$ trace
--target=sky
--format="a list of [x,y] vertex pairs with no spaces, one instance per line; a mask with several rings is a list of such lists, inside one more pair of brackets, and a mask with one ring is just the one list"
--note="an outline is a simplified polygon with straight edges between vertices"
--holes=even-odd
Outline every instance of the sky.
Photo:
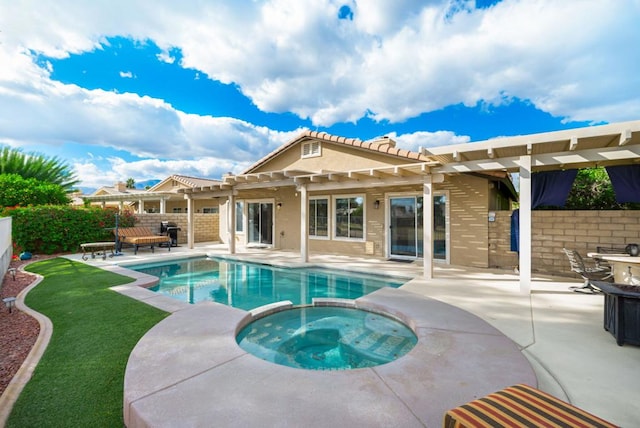
[[496,138],[640,119],[640,0],[223,0],[93,0],[0,0],[0,145],[57,158],[69,166],[85,193],[132,178],[139,184],[176,174],[215,179],[228,172],[238,173],[307,129],[363,140],[389,135],[404,149],[473,142]]

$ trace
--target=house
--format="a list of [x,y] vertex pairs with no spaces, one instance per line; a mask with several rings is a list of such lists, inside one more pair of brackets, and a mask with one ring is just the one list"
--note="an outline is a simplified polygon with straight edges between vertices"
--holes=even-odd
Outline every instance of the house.
[[[88,197],[92,201],[130,201],[149,218],[140,220],[156,226],[160,220],[176,221],[184,232],[180,237],[191,249],[197,241],[219,239],[228,245],[230,254],[239,246],[268,248],[299,252],[302,261],[308,261],[309,253],[325,253],[404,260],[423,260],[425,278],[432,277],[434,262],[484,268],[490,266],[491,252],[496,252],[488,230],[495,227],[495,217],[506,219],[516,195],[510,176],[519,174],[520,220],[518,228],[519,253],[511,253],[519,265],[521,290],[526,293],[531,281],[532,245],[532,178],[548,172],[596,166],[629,167],[637,172],[640,155],[640,120],[612,124],[422,149],[415,152],[399,149],[393,140],[385,137],[372,141],[341,137],[307,130],[256,162],[240,174],[227,174],[219,181],[172,175],[147,192],[132,194],[107,194]],[[626,178],[632,194],[640,194],[640,180]],[[542,238],[536,249],[547,251]]]
[[266,247],[283,250],[382,257],[409,260],[422,258],[424,254],[424,195],[433,197],[429,208],[433,218],[432,247],[428,249],[435,261],[481,267],[488,267],[488,211],[510,208],[517,195],[506,171],[476,172],[444,175],[431,173],[431,168],[439,165],[431,156],[397,148],[394,140],[385,137],[369,142],[311,131],[307,131],[256,162],[241,174],[224,176],[222,182],[207,189],[184,189],[180,191],[197,201],[201,198],[220,197],[221,240],[231,245]]
[[[180,175],[171,175],[147,190],[139,189],[130,189],[122,182],[116,183],[114,187],[104,186],[84,198],[93,203],[101,203],[103,207],[108,206],[117,206],[122,210],[126,209],[139,214],[146,213],[187,213],[187,203],[183,195],[177,191],[181,189],[192,188],[201,188],[221,183],[219,180],[192,177]],[[200,200],[193,208],[199,213],[211,214],[219,212],[216,198],[207,200]]]
[[[640,158],[640,120],[622,123],[495,139],[486,141],[424,149],[414,152],[398,149],[392,139],[384,138],[370,142],[307,131],[258,161],[241,174],[224,176],[221,183],[205,188],[182,189],[190,206],[200,199],[220,198],[220,236],[233,254],[237,245],[256,246],[301,252],[301,261],[307,261],[310,252],[369,256],[411,260],[422,258],[425,278],[433,277],[433,263],[448,263],[465,266],[489,267],[489,241],[488,224],[497,210],[507,210],[516,196],[508,174],[519,173],[520,198],[519,247],[520,284],[522,292],[528,292],[531,279],[531,238],[532,176],[539,172],[596,166],[633,166]],[[188,237],[189,246],[193,246],[193,226]]]

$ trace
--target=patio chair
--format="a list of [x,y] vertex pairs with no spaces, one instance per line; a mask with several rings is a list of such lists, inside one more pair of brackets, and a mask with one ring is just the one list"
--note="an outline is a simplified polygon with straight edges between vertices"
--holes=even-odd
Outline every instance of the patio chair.
[[571,271],[578,273],[585,281],[582,286],[572,286],[568,288],[578,292],[600,292],[599,288],[593,285],[591,281],[613,281],[613,273],[610,267],[599,264],[595,264],[592,266],[586,266],[584,260],[578,252],[575,250],[564,248],[563,249],[569,260],[571,268]]

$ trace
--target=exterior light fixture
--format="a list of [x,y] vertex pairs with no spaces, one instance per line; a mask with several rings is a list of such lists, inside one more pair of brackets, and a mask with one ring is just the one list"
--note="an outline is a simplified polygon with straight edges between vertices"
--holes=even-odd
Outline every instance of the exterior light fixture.
[[375,200],[374,204],[373,205],[374,209],[378,210],[380,206],[380,202],[379,200]]
[[278,202],[276,206],[278,210],[280,210],[282,206],[282,203],[280,202]]
[[15,304],[16,298],[17,297],[7,297],[3,299],[3,301],[5,305],[9,310],[10,314],[12,311],[12,309]]

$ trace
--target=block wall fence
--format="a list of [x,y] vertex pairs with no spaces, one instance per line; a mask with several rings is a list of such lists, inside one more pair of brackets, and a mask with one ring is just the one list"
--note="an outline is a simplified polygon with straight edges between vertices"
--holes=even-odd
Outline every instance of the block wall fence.
[[[562,251],[563,247],[575,249],[586,259],[588,252],[595,252],[598,246],[614,247],[625,246],[631,243],[640,243],[640,211],[634,210],[598,211],[583,211],[569,210],[547,211],[532,211],[532,271],[545,274],[574,277],[579,277],[570,271],[568,259]],[[517,253],[510,251],[510,233],[511,211],[497,211],[495,222],[489,222],[489,266],[495,268],[512,269],[518,264]]]
[[[175,223],[181,229],[178,233],[178,245],[187,244],[188,219],[186,213],[177,214],[173,213],[160,214],[158,213],[147,213],[143,214],[134,214],[137,219],[136,226],[142,226],[149,227],[152,231],[160,233],[160,222],[167,221]],[[194,239],[196,243],[201,242],[216,242],[220,240],[219,233],[219,217],[218,213],[212,214],[195,213],[194,216]]]

